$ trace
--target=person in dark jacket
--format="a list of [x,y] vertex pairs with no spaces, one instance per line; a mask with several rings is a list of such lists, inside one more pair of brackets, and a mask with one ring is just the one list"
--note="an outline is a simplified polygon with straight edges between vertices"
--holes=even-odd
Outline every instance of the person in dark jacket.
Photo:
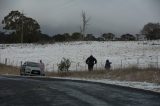
[[41,70],[41,73],[44,77],[45,75],[45,71],[44,73],[45,67],[45,66],[43,62],[42,61],[41,59],[39,65],[39,66]]
[[93,68],[94,64],[97,64],[97,62],[96,58],[91,55],[91,56],[86,59],[86,64],[88,65],[88,69],[89,71],[93,71]]
[[106,70],[110,70],[111,66],[112,63],[107,59],[105,64],[105,68]]

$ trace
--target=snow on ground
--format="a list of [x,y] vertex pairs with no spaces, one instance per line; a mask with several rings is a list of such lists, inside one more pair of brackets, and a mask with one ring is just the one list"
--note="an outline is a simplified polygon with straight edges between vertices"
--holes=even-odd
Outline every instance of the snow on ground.
[[39,62],[40,58],[44,62],[46,66],[46,70],[51,71],[57,71],[57,64],[60,63],[60,62],[63,57],[68,58],[70,59],[72,63],[71,66],[70,70],[86,70],[87,68],[86,64],[85,63],[86,58],[91,55],[91,54],[97,58],[98,63],[95,67],[95,69],[98,68],[104,68],[105,60],[108,59],[112,62],[112,68],[122,68],[130,66],[133,66],[146,67],[150,65],[157,67],[159,66],[158,62],[160,58],[160,41],[135,41],[131,42],[119,41],[108,41],[104,42],[92,41],[84,41],[80,42],[67,42],[63,43],[47,44],[43,45],[33,44],[22,44],[24,45],[18,44],[1,44],[0,47],[0,62],[3,63],[5,62],[5,58],[7,58],[7,63],[11,65],[18,66],[20,66],[21,60],[22,62],[29,61]]

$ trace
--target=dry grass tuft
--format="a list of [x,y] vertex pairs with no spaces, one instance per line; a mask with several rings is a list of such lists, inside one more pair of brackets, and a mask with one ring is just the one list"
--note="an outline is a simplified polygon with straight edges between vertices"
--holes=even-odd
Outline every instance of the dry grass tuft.
[[63,73],[47,72],[46,76],[61,77],[73,77],[78,78],[95,79],[109,79],[113,80],[130,81],[134,81],[149,82],[160,83],[160,69],[150,68],[143,69],[133,68],[125,68],[127,69],[122,69],[110,70],[106,71],[108,70],[99,70],[90,72],[86,71],[76,72]]
[[19,75],[19,68],[17,67],[9,66],[3,65],[5,64],[0,64],[0,75],[5,74]]
[[[94,79],[109,79],[113,80],[128,81],[136,81],[145,82],[160,83],[160,69],[153,68],[149,68],[141,69],[135,67],[131,67],[129,68],[123,69],[107,70],[97,70],[90,72],[86,71],[70,72],[63,72],[59,73],[55,72],[46,72],[46,76],[59,77],[72,77],[77,78]],[[2,64],[0,64],[0,74],[6,74],[19,75],[19,68],[11,66],[7,66]]]

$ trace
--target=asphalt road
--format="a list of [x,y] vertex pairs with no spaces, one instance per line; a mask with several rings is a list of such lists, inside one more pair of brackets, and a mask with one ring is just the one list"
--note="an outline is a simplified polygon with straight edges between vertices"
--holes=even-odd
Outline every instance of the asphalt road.
[[76,81],[64,80],[52,79],[40,78],[10,77],[0,76],[0,106],[160,106],[160,94],[146,91],[121,87],[110,85],[95,83]]

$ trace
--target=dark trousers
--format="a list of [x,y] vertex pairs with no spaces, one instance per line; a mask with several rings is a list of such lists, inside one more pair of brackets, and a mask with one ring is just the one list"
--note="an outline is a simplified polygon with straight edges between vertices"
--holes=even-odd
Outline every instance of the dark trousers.
[[105,67],[106,70],[110,70],[110,67]]
[[88,69],[89,71],[93,71],[93,66],[95,65],[88,65]]

